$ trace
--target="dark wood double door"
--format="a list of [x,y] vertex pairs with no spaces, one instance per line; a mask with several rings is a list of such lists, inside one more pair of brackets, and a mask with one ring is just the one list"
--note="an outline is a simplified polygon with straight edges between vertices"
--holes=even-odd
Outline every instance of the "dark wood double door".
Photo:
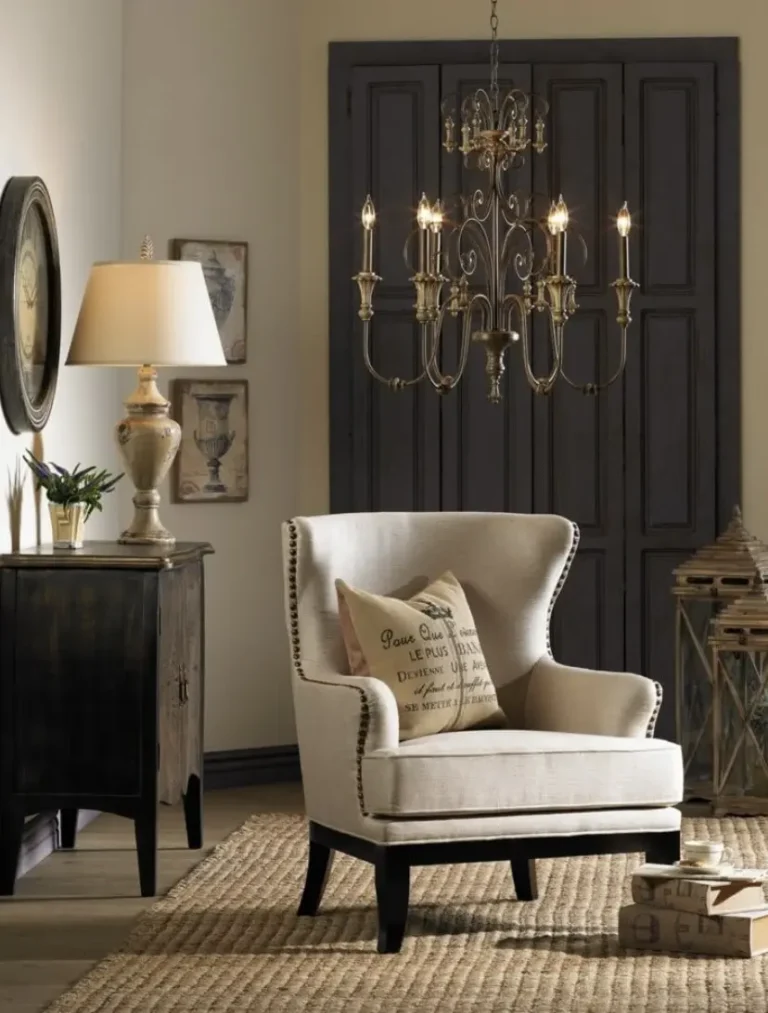
[[[625,379],[594,399],[561,384],[548,398],[534,397],[524,381],[519,346],[510,352],[503,405],[487,402],[483,354],[473,347],[466,377],[458,389],[442,399],[427,385],[397,394],[369,379],[362,362],[356,292],[349,280],[359,260],[358,210],[369,191],[377,204],[376,269],[383,278],[374,295],[373,360],[386,375],[412,376],[419,368],[412,290],[401,252],[420,193],[446,196],[478,186],[482,178],[440,147],[440,104],[447,95],[464,95],[488,80],[484,49],[474,43],[332,45],[331,49],[331,348],[331,480],[332,510],[487,510],[560,513],[579,523],[581,546],[553,618],[553,643],[559,660],[590,667],[637,670],[660,680],[667,691],[659,733],[672,737],[673,604],[670,593],[672,568],[720,531],[739,496],[738,101],[736,47],[730,40],[520,43],[502,45],[503,81],[545,96],[551,105],[547,152],[516,172],[511,186],[548,194],[563,193],[590,251],[585,264],[574,256],[568,268],[578,281],[579,310],[566,329],[566,357],[569,374],[584,381],[609,375],[619,352],[612,281],[618,273],[618,248],[612,220],[624,199],[637,214],[631,242],[632,274],[641,286],[635,296]],[[546,367],[546,332],[540,319],[533,332],[539,369]],[[456,348],[456,333],[447,330],[443,366],[449,370]]]

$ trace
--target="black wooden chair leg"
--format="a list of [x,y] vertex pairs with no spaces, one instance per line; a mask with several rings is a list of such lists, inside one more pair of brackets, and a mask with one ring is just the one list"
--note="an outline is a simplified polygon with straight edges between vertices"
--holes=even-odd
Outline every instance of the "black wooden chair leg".
[[157,813],[155,805],[140,812],[135,819],[135,834],[137,849],[141,895],[147,897],[156,896],[157,836]]
[[24,816],[22,810],[13,805],[0,808],[0,896],[12,896],[14,892],[23,833],[24,823]]
[[672,864],[680,859],[680,831],[649,834],[645,850],[646,862],[656,864]]
[[203,848],[203,803],[201,779],[196,775],[190,775],[184,796],[183,801],[188,847],[193,850]]
[[523,901],[530,901],[538,898],[538,890],[536,873],[535,860],[524,857],[512,857],[510,865],[517,899]]
[[62,809],[60,812],[60,847],[64,849],[74,849],[76,842],[77,824],[79,811],[76,809]]
[[310,839],[309,844],[308,863],[305,884],[298,911],[298,916],[315,916],[321,903],[333,861],[334,851],[327,846]]
[[375,881],[378,909],[378,953],[396,953],[400,951],[404,935],[408,910],[410,871],[409,865],[397,856],[397,847],[382,847],[377,850],[375,861]]

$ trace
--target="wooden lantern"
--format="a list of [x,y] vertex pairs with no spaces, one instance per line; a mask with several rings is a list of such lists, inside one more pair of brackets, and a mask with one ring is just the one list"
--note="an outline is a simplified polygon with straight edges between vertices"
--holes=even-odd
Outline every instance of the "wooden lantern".
[[675,639],[675,705],[677,738],[682,747],[685,773],[685,799],[714,800],[714,758],[717,745],[713,722],[713,695],[714,679],[708,639],[711,621],[727,603],[732,602],[768,581],[768,547],[744,529],[740,509],[736,507],[727,529],[713,543],[702,548],[674,570],[675,584],[672,590],[676,600]]
[[712,622],[709,644],[711,648],[711,670],[714,674],[712,718],[714,751],[713,758],[713,804],[715,815],[736,814],[768,814],[768,588],[764,584],[725,606]]

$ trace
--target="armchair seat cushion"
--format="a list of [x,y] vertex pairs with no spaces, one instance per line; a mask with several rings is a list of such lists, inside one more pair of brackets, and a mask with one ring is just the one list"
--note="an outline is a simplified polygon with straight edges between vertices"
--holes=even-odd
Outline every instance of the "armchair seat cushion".
[[365,810],[374,816],[391,818],[432,817],[586,809],[654,807],[677,804],[682,798],[683,776],[680,746],[664,740],[514,729],[490,729],[446,733],[411,739],[396,747],[371,751],[361,759]]

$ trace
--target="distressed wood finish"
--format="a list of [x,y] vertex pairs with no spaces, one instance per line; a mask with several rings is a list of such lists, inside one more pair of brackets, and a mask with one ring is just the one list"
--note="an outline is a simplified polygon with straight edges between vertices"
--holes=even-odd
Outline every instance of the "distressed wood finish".
[[20,841],[19,825],[27,814],[54,809],[62,810],[62,846],[74,848],[78,808],[112,812],[135,820],[142,896],[155,893],[157,802],[172,804],[183,800],[190,848],[202,846],[203,555],[212,550],[205,544],[183,543],[173,550],[96,543],[74,552],[40,549],[1,557],[0,582],[3,634],[0,644],[0,894],[13,893]]
[[[617,360],[616,300],[609,283],[618,271],[616,234],[606,225],[626,197],[637,219],[631,238],[631,272],[641,286],[634,297],[626,379],[594,399],[560,384],[549,398],[533,398],[523,379],[519,348],[510,351],[502,406],[486,403],[482,355],[474,347],[460,388],[441,399],[428,386],[395,394],[369,377],[363,365],[356,291],[350,281],[360,260],[359,207],[370,190],[380,217],[373,260],[380,275],[372,336],[372,360],[386,374],[412,375],[418,358],[412,291],[400,254],[420,192],[447,197],[476,185],[477,175],[441,149],[439,103],[488,80],[488,50],[486,42],[338,43],[330,48],[330,315],[331,507],[334,512],[382,510],[479,510],[562,513],[581,527],[581,548],[552,617],[552,646],[559,659],[578,666],[639,671],[659,681],[666,690],[658,728],[660,736],[674,738],[674,610],[669,604],[671,571],[725,526],[740,490],[739,174],[738,43],[732,39],[501,41],[500,77],[544,95],[551,104],[547,151],[513,175],[514,187],[555,195],[562,190],[590,247],[587,264],[579,264],[577,241],[569,244],[569,268],[578,281],[579,310],[566,329],[565,369],[576,382],[607,376]],[[545,369],[547,353],[541,319],[533,319],[537,370]],[[458,340],[449,320],[445,335],[443,369],[450,373]]]

